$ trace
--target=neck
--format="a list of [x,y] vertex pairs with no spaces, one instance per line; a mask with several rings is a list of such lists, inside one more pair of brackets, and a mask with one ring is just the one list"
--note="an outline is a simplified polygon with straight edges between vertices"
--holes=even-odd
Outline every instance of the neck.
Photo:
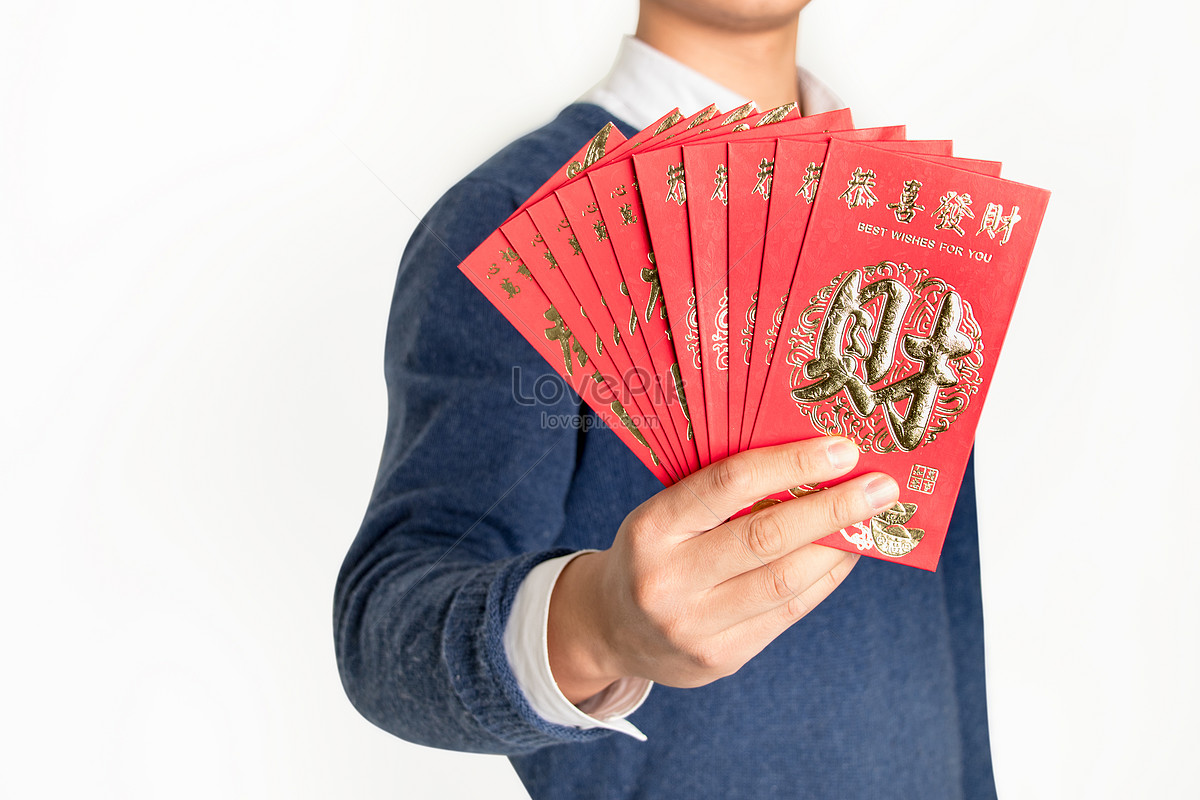
[[784,18],[754,25],[739,25],[738,20],[696,15],[688,16],[657,0],[642,0],[635,37],[676,60],[754,101],[762,111],[799,100],[795,66],[798,25],[798,12]]

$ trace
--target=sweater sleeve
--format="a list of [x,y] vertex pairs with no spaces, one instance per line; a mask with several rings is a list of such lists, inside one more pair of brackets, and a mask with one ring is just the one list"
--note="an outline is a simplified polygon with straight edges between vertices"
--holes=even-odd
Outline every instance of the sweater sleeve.
[[411,742],[463,751],[521,754],[549,745],[610,735],[608,731],[576,729],[547,722],[534,712],[518,687],[504,652],[503,634],[514,597],[524,577],[538,563],[569,551],[553,547],[564,526],[564,507],[576,459],[576,431],[544,424],[547,415],[579,414],[580,400],[458,270],[456,265],[518,206],[514,191],[493,181],[468,178],[450,190],[419,225],[401,260],[389,320],[385,357],[389,405],[387,430],[379,471],[363,524],[344,561],[335,591],[334,624],[337,661],[344,688],[355,707],[374,724]]

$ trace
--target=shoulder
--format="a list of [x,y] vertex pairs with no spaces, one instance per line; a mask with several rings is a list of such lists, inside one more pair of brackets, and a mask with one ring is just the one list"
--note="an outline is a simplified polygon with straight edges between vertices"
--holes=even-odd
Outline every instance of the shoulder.
[[[577,103],[567,107],[552,121],[510,143],[447,190],[424,216],[409,240],[400,269],[400,279],[416,279],[417,285],[425,285],[435,277],[450,271],[470,253],[611,119],[611,115],[599,106]],[[624,132],[630,130],[623,122],[615,121]]]
[[[496,360],[482,351],[477,342],[505,343],[516,354],[528,349],[519,335],[458,270],[456,266],[611,119],[609,113],[591,104],[574,104],[563,110],[554,120],[512,142],[451,187],[428,211],[410,238],[400,263],[391,309],[388,340],[388,365],[404,363],[433,371],[445,371],[448,330],[462,328],[464,352],[477,353],[477,370]],[[471,320],[470,326],[446,325],[447,320]]]
[[[453,260],[456,265],[510,215],[601,128],[611,119],[608,113],[596,105],[577,103],[567,107],[552,121],[512,142],[453,185],[429,210],[414,233],[407,249],[409,255],[422,254],[420,262],[431,267],[435,263]],[[627,126],[619,122],[618,127],[628,131]]]
[[552,121],[512,142],[470,173],[462,182],[489,184],[499,189],[509,190],[521,202],[535,191],[560,167],[606,124],[611,121],[628,136],[632,130],[622,121],[613,119],[611,114],[598,106],[586,103],[575,103],[564,108]]

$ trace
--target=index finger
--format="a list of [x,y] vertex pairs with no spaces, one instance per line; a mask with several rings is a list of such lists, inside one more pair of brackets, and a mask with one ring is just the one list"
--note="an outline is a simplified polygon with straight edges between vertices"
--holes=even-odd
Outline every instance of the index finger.
[[745,451],[716,462],[688,476],[659,494],[654,509],[659,528],[677,532],[686,537],[718,526],[735,513],[766,496],[795,486],[833,479],[847,473],[858,461],[859,451],[854,443],[842,437],[818,437],[803,441]]

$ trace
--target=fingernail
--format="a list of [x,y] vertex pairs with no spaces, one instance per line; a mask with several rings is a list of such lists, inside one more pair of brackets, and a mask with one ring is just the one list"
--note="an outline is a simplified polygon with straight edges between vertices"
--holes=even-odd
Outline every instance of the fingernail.
[[898,498],[898,486],[892,479],[885,477],[878,477],[867,484],[864,490],[865,497],[870,507],[876,512],[884,510],[891,506]]
[[836,439],[827,447],[827,456],[832,466],[838,469],[848,469],[856,463],[858,455],[858,448],[846,439]]

